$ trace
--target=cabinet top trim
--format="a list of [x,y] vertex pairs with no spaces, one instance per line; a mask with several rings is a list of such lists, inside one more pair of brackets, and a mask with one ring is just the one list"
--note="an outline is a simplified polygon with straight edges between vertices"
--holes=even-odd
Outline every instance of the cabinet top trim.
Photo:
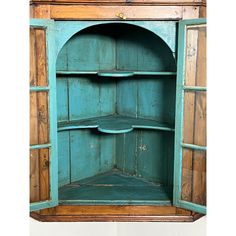
[[103,5],[101,4],[110,5],[115,5],[113,4],[120,5],[171,5],[192,6],[205,6],[206,4],[206,0],[98,0],[100,1],[92,0],[30,0],[30,4],[52,4],[50,5],[58,4],[62,5],[83,4],[92,4],[92,5],[96,4]]

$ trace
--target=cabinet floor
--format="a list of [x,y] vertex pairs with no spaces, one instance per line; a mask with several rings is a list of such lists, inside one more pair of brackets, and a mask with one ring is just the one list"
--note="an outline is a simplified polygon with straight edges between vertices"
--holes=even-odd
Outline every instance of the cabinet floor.
[[59,189],[59,196],[60,204],[89,205],[100,205],[98,204],[113,205],[121,204],[124,205],[171,205],[172,191],[172,187],[163,186],[160,184],[151,182],[144,179],[132,176],[126,175],[116,170],[102,174],[92,177],[81,180],[64,186]]

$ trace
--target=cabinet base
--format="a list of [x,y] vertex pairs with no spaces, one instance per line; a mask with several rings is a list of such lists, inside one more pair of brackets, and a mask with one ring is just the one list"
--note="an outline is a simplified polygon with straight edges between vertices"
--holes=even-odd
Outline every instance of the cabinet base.
[[185,210],[171,206],[106,206],[69,206],[63,205],[61,206],[30,213],[30,216],[35,219],[39,221],[46,222],[192,222],[198,219],[204,215],[194,213],[190,211]]

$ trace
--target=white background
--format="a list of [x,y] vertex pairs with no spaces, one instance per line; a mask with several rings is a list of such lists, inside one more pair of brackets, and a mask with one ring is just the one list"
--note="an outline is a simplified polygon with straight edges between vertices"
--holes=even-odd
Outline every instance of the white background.
[[193,223],[40,223],[29,219],[28,206],[28,161],[29,119],[28,94],[29,62],[28,57],[29,53],[28,28],[28,0],[11,0],[9,1],[1,1],[0,10],[1,25],[0,38],[0,89],[0,182],[1,189],[0,200],[1,206],[0,235],[46,236],[50,235],[65,236],[108,236],[129,236],[147,236],[157,235],[166,236],[183,236],[187,235],[194,236],[205,236],[205,225],[207,225],[207,235],[235,235],[235,204],[236,156],[235,152],[236,144],[236,58],[236,39],[235,14],[236,5],[234,0],[228,0],[220,1],[208,0],[208,168],[208,216]]

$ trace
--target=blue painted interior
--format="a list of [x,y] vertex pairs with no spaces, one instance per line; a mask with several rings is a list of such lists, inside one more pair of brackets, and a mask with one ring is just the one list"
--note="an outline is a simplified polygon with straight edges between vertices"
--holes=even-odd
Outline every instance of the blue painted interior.
[[[64,45],[57,58],[57,71],[68,72],[57,74],[57,100],[58,122],[69,122],[104,116],[117,115],[128,116],[132,118],[141,118],[170,124],[174,128],[175,118],[175,73],[176,69],[175,54],[161,38],[148,30],[130,24],[115,24],[111,23],[89,27],[76,34]],[[161,186],[171,188],[173,184],[174,132],[139,128],[128,133],[116,134],[105,134],[95,129],[83,128],[84,129],[66,130],[58,132],[59,182],[59,187],[117,169],[123,174],[137,178],[141,178]],[[131,76],[113,76],[114,74],[125,72],[133,73],[135,71],[147,73]],[[150,75],[151,72],[172,72],[167,74],[157,75]],[[88,74],[69,73],[71,71],[88,71]],[[171,42],[169,37],[169,44],[176,45],[174,36]],[[115,123],[111,121],[109,125],[111,130]],[[155,21],[151,26],[149,22],[149,28],[155,28]],[[91,74],[90,71],[97,71],[99,74]],[[155,198],[158,201],[158,194]]]

